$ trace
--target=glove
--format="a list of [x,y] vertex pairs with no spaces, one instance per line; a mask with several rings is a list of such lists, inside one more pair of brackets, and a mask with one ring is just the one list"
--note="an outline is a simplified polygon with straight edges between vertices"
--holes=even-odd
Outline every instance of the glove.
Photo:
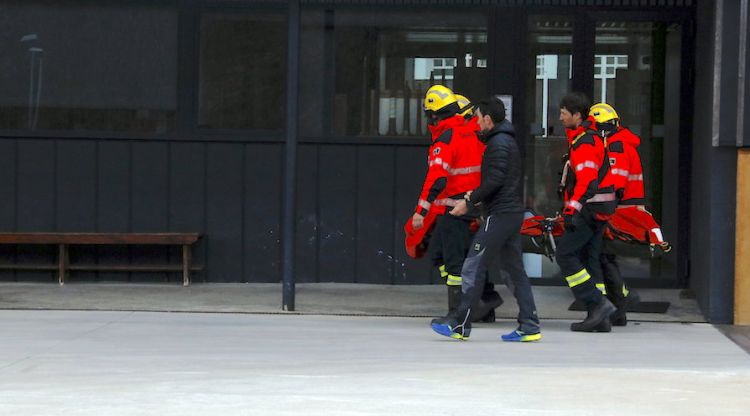
[[567,206],[563,211],[562,217],[564,222],[564,226],[566,231],[574,231],[576,227],[575,228],[574,221],[574,217],[581,214],[575,209],[571,206]]

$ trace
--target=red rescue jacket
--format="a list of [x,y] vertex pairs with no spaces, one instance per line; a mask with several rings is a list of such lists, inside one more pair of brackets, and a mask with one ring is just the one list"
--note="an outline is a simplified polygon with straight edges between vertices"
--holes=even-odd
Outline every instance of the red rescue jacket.
[[619,189],[623,189],[619,195],[619,205],[645,205],[645,190],[643,178],[643,169],[640,157],[637,148],[640,144],[640,138],[628,129],[620,127],[614,134],[607,138],[610,156],[610,160],[615,162],[612,168],[613,177],[614,175],[623,186],[615,186]]
[[428,159],[428,171],[414,212],[426,216],[433,204],[444,207],[439,212],[445,213],[445,206],[455,206],[455,201],[462,198],[464,193],[479,186],[480,181],[481,161],[485,146],[477,137],[472,123],[467,123],[462,116],[456,115],[439,122],[435,125],[429,126],[433,142],[429,150]]
[[603,140],[595,129],[596,124],[593,117],[590,117],[575,129],[566,129],[569,146],[567,175],[564,193],[565,204],[580,211],[585,204],[590,204],[594,211],[602,215],[610,215],[614,212],[615,202],[615,181],[610,171],[608,153]]

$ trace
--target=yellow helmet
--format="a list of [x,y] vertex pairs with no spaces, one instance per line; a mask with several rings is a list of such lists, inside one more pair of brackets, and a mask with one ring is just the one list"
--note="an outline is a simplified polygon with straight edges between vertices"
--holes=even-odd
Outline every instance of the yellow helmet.
[[434,85],[429,88],[425,95],[424,102],[424,111],[426,112],[439,113],[444,112],[449,105],[457,103],[454,93],[448,88],[442,85]]
[[597,103],[590,108],[589,115],[594,117],[597,123],[615,122],[619,121],[619,117],[614,108],[608,104],[604,103]]
[[459,114],[465,117],[472,115],[472,108],[470,100],[464,96],[459,94],[455,94],[456,99],[458,104],[460,108],[459,110]]

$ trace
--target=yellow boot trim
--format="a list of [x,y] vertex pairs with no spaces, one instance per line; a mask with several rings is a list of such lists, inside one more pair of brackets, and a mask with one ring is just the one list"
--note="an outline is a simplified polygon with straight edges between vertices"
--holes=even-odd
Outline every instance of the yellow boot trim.
[[605,295],[607,294],[606,287],[603,283],[598,283],[597,282],[596,287],[603,295]]
[[448,277],[448,272],[446,271],[446,267],[447,266],[443,265],[438,266],[438,267],[441,278],[445,278],[444,279]]
[[446,285],[451,286],[461,286],[462,284],[462,279],[460,275],[454,275],[448,274],[447,276]]
[[567,284],[572,288],[581,284],[589,280],[591,276],[590,277],[589,273],[584,269],[579,272],[569,276],[566,276]]

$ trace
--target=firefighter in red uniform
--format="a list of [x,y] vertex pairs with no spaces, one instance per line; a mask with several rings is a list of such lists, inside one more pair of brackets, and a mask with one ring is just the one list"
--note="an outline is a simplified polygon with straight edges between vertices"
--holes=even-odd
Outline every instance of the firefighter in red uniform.
[[[596,121],[597,129],[602,137],[606,139],[611,167],[611,173],[614,180],[618,202],[618,209],[634,207],[645,210],[645,191],[643,179],[643,169],[637,148],[640,143],[640,138],[626,128],[620,126],[619,117],[614,108],[605,103],[599,103],[591,107],[590,114]],[[628,307],[638,302],[638,295],[626,287],[622,278],[610,243],[606,241],[600,259],[603,275],[603,292],[618,309],[610,318],[612,325],[617,326],[627,326],[626,312]]]
[[594,117],[588,116],[590,103],[585,95],[578,93],[569,93],[560,100],[560,120],[565,128],[569,143],[568,160],[563,174],[566,179],[564,194],[565,205],[563,215],[566,231],[559,241],[556,259],[566,280],[576,299],[584,303],[588,312],[586,320],[571,324],[571,331],[592,332],[611,332],[610,316],[617,309],[595,286],[596,276],[601,276],[601,269],[599,261],[604,227],[609,216],[613,214],[616,206],[614,185],[604,140],[597,134]]
[[[443,207],[441,214],[445,214],[445,207],[452,207],[463,198],[464,193],[478,186],[480,179],[481,162],[484,146],[478,139],[473,129],[467,127],[464,117],[458,114],[460,107],[453,92],[445,86],[435,85],[427,91],[424,101],[424,109],[432,139],[432,143],[428,156],[428,170],[411,223],[415,229],[421,228],[424,217],[434,204]],[[440,273],[447,279],[449,310],[455,309],[461,299],[461,270],[471,237],[470,226],[477,214],[473,214],[458,218],[448,215],[439,215],[430,246],[439,252],[438,257],[445,261]],[[485,309],[484,314],[476,315],[481,318],[489,311]]]

